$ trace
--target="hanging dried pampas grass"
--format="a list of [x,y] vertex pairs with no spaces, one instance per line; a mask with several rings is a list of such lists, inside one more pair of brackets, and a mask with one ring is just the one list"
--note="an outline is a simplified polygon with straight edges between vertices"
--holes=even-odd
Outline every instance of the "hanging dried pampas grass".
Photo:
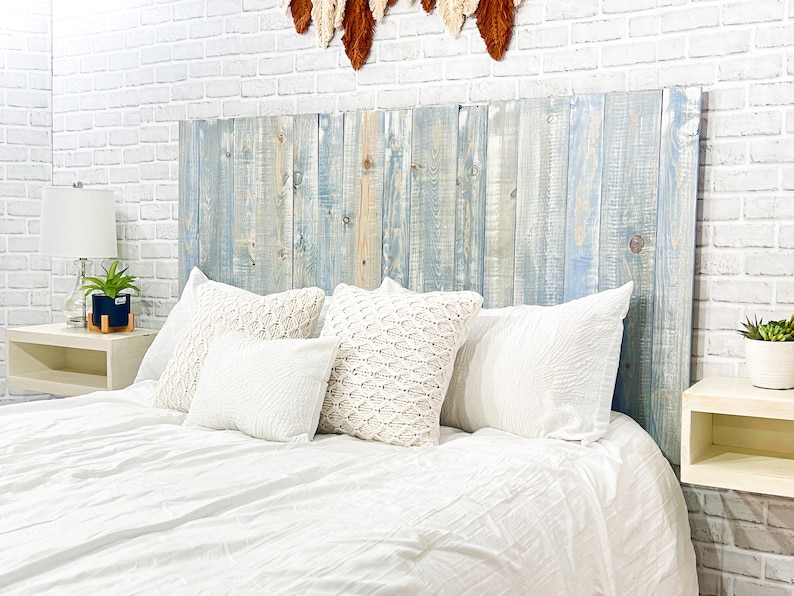
[[489,55],[496,60],[501,60],[510,42],[514,20],[514,0],[480,0],[475,13],[477,22],[477,26],[484,41]]
[[311,20],[312,8],[312,0],[291,0],[291,10],[296,32],[303,35],[308,30]]
[[380,20],[384,17],[387,6],[387,0],[369,0],[369,6],[372,13],[373,17],[376,22]]
[[327,47],[333,37],[335,29],[334,24],[334,20],[336,8],[336,0],[314,0],[311,13],[311,17],[314,22],[318,39],[322,47]]
[[371,50],[375,22],[367,0],[348,0],[343,22],[344,33],[342,40],[347,55],[350,60],[354,70],[359,70],[365,62]]

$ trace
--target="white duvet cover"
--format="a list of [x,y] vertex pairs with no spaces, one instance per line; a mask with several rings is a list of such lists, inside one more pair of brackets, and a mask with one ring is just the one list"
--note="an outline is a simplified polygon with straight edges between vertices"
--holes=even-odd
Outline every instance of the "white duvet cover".
[[445,428],[439,447],[405,448],[322,434],[309,444],[268,443],[234,432],[180,426],[185,414],[150,407],[154,384],[146,381],[123,391],[0,407],[0,593],[5,594],[550,594],[589,594],[652,595],[697,594],[694,556],[683,498],[674,475],[650,438],[630,418],[614,413],[608,435],[589,447],[557,440],[530,440],[488,429],[469,434]]

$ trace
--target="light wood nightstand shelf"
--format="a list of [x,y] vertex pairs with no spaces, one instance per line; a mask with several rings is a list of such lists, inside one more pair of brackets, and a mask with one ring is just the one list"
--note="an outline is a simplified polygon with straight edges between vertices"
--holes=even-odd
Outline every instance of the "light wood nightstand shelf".
[[77,395],[99,390],[120,389],[132,383],[144,354],[152,342],[157,332],[150,329],[137,329],[133,331],[107,334],[89,332],[85,329],[66,327],[64,323],[6,329],[6,385],[11,387],[67,396]]
[[682,422],[681,479],[686,483],[789,497],[794,497],[794,390],[772,390],[756,388],[745,378],[715,377],[701,380],[683,393]]

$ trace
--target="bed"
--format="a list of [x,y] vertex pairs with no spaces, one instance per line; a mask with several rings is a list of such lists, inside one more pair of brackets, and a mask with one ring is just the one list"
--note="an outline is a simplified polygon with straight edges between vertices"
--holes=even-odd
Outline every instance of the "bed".
[[[0,585],[3,593],[380,594],[697,594],[695,563],[684,499],[668,459],[676,462],[675,393],[688,378],[688,340],[669,330],[690,328],[697,145],[698,90],[667,90],[480,106],[185,123],[180,127],[180,255],[182,295],[144,361],[136,383],[125,390],[8,406],[0,410]],[[544,198],[536,206],[517,186]],[[311,344],[299,367],[287,367]]]

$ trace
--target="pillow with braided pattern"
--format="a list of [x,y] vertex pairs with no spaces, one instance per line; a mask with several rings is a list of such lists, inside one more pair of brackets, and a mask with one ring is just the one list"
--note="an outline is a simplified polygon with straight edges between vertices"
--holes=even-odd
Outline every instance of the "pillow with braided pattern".
[[187,331],[172,355],[160,379],[155,396],[156,407],[188,411],[198,382],[211,341],[222,332],[237,332],[265,340],[288,338],[301,339],[310,337],[317,321],[325,296],[321,288],[303,288],[262,296],[237,288],[217,284],[203,287],[192,313]]
[[440,410],[451,376],[456,354],[482,304],[482,297],[475,292],[390,293],[364,290],[341,283],[335,290],[321,336],[339,336],[340,342],[336,360],[331,373],[320,419],[320,428],[323,432],[347,434],[359,438],[406,446],[438,444]]

